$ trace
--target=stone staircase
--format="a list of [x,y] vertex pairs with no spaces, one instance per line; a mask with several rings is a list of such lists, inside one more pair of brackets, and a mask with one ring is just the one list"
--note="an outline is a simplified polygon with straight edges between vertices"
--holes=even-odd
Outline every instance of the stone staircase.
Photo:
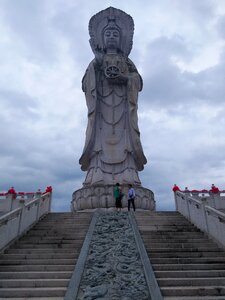
[[40,221],[18,241],[0,255],[0,299],[42,299],[55,299],[56,300],[63,299],[78,257],[81,248],[92,217],[92,213],[83,212],[85,213],[50,213],[45,218]]
[[215,243],[211,240],[181,215],[177,212],[149,212],[136,212],[135,215],[140,232],[155,273],[162,294],[165,300],[201,300],[199,299],[210,300],[225,299],[225,252]]

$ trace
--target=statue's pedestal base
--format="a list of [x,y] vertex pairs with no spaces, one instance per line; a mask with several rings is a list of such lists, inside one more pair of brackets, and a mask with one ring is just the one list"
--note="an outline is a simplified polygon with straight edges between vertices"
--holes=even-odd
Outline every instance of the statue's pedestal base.
[[[114,186],[110,185],[96,185],[94,186],[84,187],[80,189],[75,191],[72,196],[71,211],[78,211],[87,209],[106,208],[110,208],[115,207],[115,201],[113,193]],[[154,195],[152,191],[146,188],[139,186],[134,186],[135,191],[136,195],[135,200],[135,205],[137,209],[141,209],[155,211],[155,204]],[[121,188],[124,195],[122,200],[122,204],[123,208],[127,206],[127,202],[128,186],[122,186]]]

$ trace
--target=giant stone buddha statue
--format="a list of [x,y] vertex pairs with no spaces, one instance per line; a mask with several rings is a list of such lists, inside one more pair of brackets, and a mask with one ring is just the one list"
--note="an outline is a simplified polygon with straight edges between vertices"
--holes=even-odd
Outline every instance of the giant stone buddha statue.
[[83,153],[80,159],[81,169],[88,172],[84,184],[85,186],[96,184],[116,184],[114,183],[126,184],[131,183],[137,185],[141,185],[138,172],[142,170],[147,162],[142,149],[138,126],[137,109],[138,93],[142,88],[142,79],[132,61],[128,58],[132,45],[132,40],[134,25],[132,18],[128,15],[120,10],[111,7],[100,12],[92,17],[89,24],[90,42],[95,57],[88,67],[83,79],[83,90],[85,94],[88,111],[88,124],[86,134],[86,141]]
[[83,152],[79,161],[82,170],[87,172],[83,185],[83,189],[73,195],[73,201],[78,202],[77,198],[84,199],[92,194],[91,206],[94,207],[93,202],[94,193],[92,193],[95,187],[99,187],[101,191],[99,195],[102,193],[109,196],[108,189],[117,183],[125,187],[131,184],[136,187],[141,187],[141,183],[137,172],[142,170],[147,161],[142,148],[138,123],[137,111],[138,105],[138,94],[142,87],[142,79],[134,64],[128,57],[132,47],[132,41],[134,29],[133,18],[121,10],[110,7],[93,16],[90,20],[89,24],[90,44],[95,57],[90,63],[82,80],[82,88],[85,94],[86,102],[88,110],[88,122],[86,132],[86,139]]

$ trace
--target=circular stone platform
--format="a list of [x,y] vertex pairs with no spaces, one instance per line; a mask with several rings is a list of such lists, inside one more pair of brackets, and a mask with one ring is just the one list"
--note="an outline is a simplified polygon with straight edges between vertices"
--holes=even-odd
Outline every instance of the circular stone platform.
[[[113,191],[114,185],[94,185],[96,186],[84,187],[75,191],[72,196],[71,211],[78,211],[87,209],[106,208],[110,208],[115,207],[115,200],[113,196]],[[155,204],[154,195],[152,191],[146,188],[139,186],[134,186],[136,194],[135,201],[135,205],[137,209],[141,209],[155,211]],[[122,186],[122,192],[125,194],[122,200],[122,204],[123,208],[127,206],[127,202],[128,186]]]

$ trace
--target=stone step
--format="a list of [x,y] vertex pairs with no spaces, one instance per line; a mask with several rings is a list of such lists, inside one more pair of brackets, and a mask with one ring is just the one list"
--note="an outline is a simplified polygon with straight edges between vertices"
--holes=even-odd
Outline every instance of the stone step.
[[48,219],[55,218],[59,219],[60,217],[62,218],[67,217],[65,218],[69,217],[67,218],[74,217],[72,218],[79,216],[77,217],[82,217],[89,216],[93,213],[92,212],[88,212],[84,211],[85,212],[52,212],[46,216],[48,216]]
[[68,239],[72,237],[72,239],[80,239],[84,238],[85,235],[87,230],[82,230],[84,231],[70,233],[71,234],[67,233],[63,234],[60,235],[56,233],[52,234],[47,233],[46,234],[44,230],[43,233],[39,233],[35,232],[31,233],[30,232],[26,234],[27,235],[23,238],[47,238],[52,239],[65,237],[63,238]]
[[191,232],[196,232],[196,229],[192,227],[188,228],[188,230],[182,226],[178,226],[178,229],[177,226],[157,226],[151,225],[153,226],[139,226],[139,229],[141,234],[147,231],[164,231],[173,232],[171,231],[178,232],[176,231],[181,232],[184,234],[186,231]]
[[64,244],[60,243],[56,244],[31,244],[27,243],[25,244],[21,243],[23,244],[15,244],[17,245],[13,247],[16,247],[18,249],[38,249],[48,249],[48,251],[51,251],[51,249],[64,248],[62,249],[67,248],[74,249],[77,245],[77,247],[81,247],[82,245],[77,243],[69,244]]
[[221,299],[225,299],[225,252],[202,232],[180,215],[178,221],[177,215],[169,212],[164,216],[156,212],[152,218],[149,213],[149,219],[140,213],[135,214],[139,229],[159,285],[164,299],[174,299],[179,300],[183,299],[196,300],[201,296],[206,300],[207,298],[211,300]]
[[3,272],[13,272],[11,271],[18,272],[35,272],[52,271],[73,271],[75,266],[74,264],[68,265],[62,265],[58,264],[58,265],[47,264],[45,265],[2,265],[0,268],[0,273]]
[[[184,248],[180,248],[176,250],[173,249],[175,248],[154,248],[148,247],[147,252],[150,253],[174,253],[179,252],[177,253],[185,252],[196,253],[206,251],[204,250],[206,249],[200,250],[202,249],[198,247],[194,248],[190,248],[186,249]],[[221,250],[215,245],[214,249],[213,247],[209,249],[206,250],[208,252],[220,252],[224,253],[225,252]]]
[[138,221],[143,222],[143,220],[149,222],[151,222],[153,220],[161,220],[162,222],[166,221],[172,223],[176,222],[178,221],[183,222],[189,225],[192,225],[188,220],[181,215],[175,215],[173,216],[169,214],[164,216],[158,214],[158,212],[155,214],[149,216],[145,215],[140,214],[142,213],[137,212],[136,214],[135,212],[135,217]]
[[20,288],[21,286],[24,288],[29,288],[33,287],[34,288],[53,287],[67,287],[69,282],[69,280],[67,279],[53,279],[55,278],[49,279],[42,279],[44,278],[40,279],[0,279],[0,288]]
[[65,287],[49,287],[35,288],[31,287],[33,288],[1,288],[1,299],[4,297],[8,298],[13,297],[17,298],[20,297],[37,297],[40,299],[38,300],[43,300],[40,298],[48,296],[49,297],[57,297],[64,296],[67,288]]
[[44,264],[53,265],[57,265],[59,264],[64,265],[68,265],[75,264],[77,260],[78,259],[24,259],[16,260],[18,259],[13,260],[7,259],[3,259],[1,260],[0,261],[0,266],[7,265],[46,265]]
[[87,221],[90,217],[89,215],[88,217],[84,218],[77,218],[79,217],[72,218],[54,219],[50,220],[52,219],[47,219],[43,220],[41,224],[37,224],[37,226],[43,226],[43,224],[59,224],[63,222],[63,224],[73,224],[71,225],[77,224],[86,225]]
[[19,297],[1,297],[0,299],[3,300],[26,300],[30,299],[35,300],[64,300],[64,297],[53,297],[49,296],[51,297],[34,297],[30,298],[26,297],[27,298],[21,297],[23,298]]
[[30,238],[32,239],[27,239],[21,240],[15,244],[16,247],[16,245],[33,244],[50,244],[48,245],[55,244],[65,244],[82,245],[83,241],[84,240],[78,239],[65,239],[67,240],[61,239],[54,239],[56,240],[50,239],[52,240],[44,239],[34,239]]
[[24,280],[25,279],[41,279],[39,278],[46,279],[70,279],[71,277],[72,271],[56,271],[58,272],[48,271],[43,272],[32,271],[26,272],[22,271],[20,272],[0,272],[0,279],[21,279],[22,276]]
[[[33,229],[31,230],[36,231],[41,231],[46,230],[52,232],[57,231],[61,232],[62,231],[62,227],[61,224],[57,224],[51,223],[53,224],[49,224],[49,226],[41,224],[42,225],[37,226]],[[74,224],[74,223],[72,224],[65,224],[64,223],[63,228],[67,229],[72,232],[73,230],[77,231],[78,229],[78,224]],[[87,226],[87,224],[79,224],[79,226],[81,230],[85,230]]]
[[191,228],[195,226],[191,224],[186,220],[171,220],[171,221],[168,219],[163,220],[160,218],[156,219],[152,218],[153,219],[145,219],[139,220],[139,225],[140,227],[145,226],[149,226],[149,227],[153,226],[157,226],[160,228],[165,226],[166,227],[175,227],[173,226],[181,227],[181,226],[185,228]]
[[173,251],[170,252],[166,251],[152,251],[152,250],[147,252],[151,258],[185,258],[204,257],[209,257],[207,258],[214,257],[224,257],[224,252],[214,251],[201,251],[191,252],[189,251],[181,252],[177,250],[175,252]]
[[[194,238],[180,237],[170,238],[167,236],[161,236],[160,238],[160,242],[167,242],[169,241],[171,243],[194,243],[211,242],[208,238],[204,237],[206,238],[198,237]],[[146,236],[142,236],[145,238],[145,242],[148,243],[152,243],[159,242],[159,236],[152,236],[151,233],[150,234],[145,237]]]
[[142,233],[142,236],[145,238],[152,237],[157,238],[168,239],[166,238],[173,239],[178,239],[183,238],[185,237],[189,239],[190,238],[207,238],[203,232],[197,231],[188,232],[188,231],[184,233],[185,232],[167,231],[146,231]]
[[155,212],[145,210],[147,211],[145,211],[141,210],[143,211],[139,211],[137,210],[135,214],[135,217],[140,217],[148,215],[149,216],[154,216],[156,214],[159,216],[181,216],[180,213],[179,213],[176,211],[157,211],[157,213]]
[[[183,270],[195,270],[196,272],[199,270],[209,270],[207,271],[216,270],[224,270],[225,268],[225,263],[218,263],[202,264],[194,263],[196,264],[191,263],[185,264],[180,263],[178,264],[174,263],[176,264],[155,264],[153,265],[153,269],[156,271],[164,270],[165,271],[169,271],[176,270],[174,271]],[[152,260],[151,261],[152,263]]]
[[167,300],[225,300],[224,296],[202,296],[204,297],[198,296],[177,296],[179,297],[173,296],[166,296],[162,299]]
[[[22,249],[14,248],[10,248],[4,251],[6,252],[3,253],[10,254],[38,254],[49,253],[49,248],[44,247],[42,248],[20,248]],[[59,248],[51,248],[51,252],[50,252],[52,255],[57,254],[65,253],[65,256],[68,252],[69,253],[79,254],[80,250],[78,249],[73,249],[72,253],[70,248],[63,248],[65,249]]]
[[[52,235],[58,234],[60,235],[64,235],[66,231],[66,234],[75,235],[78,233],[85,233],[87,228],[87,226],[83,227],[80,227],[80,229],[77,228],[77,226],[69,226],[67,227],[63,226],[59,226],[59,228],[55,227],[54,227],[54,223],[51,228],[46,227],[34,229],[29,233],[32,236],[34,235],[32,234],[36,234],[43,235],[43,234],[51,236]],[[52,228],[53,226],[54,228]]]
[[159,218],[160,219],[153,219],[155,218],[148,220],[147,219],[143,219],[139,221],[139,225],[140,227],[145,226],[151,227],[152,226],[158,226],[160,228],[166,227],[166,228],[171,226],[172,227],[176,226],[179,227],[190,228],[195,227],[186,220],[175,220],[177,221],[171,220],[171,221],[167,219],[163,220]]
[[142,220],[144,218],[152,219],[152,218],[169,219],[184,219],[183,216],[178,213],[179,214],[170,214],[172,213],[171,211],[167,214],[162,214],[158,212],[156,213],[154,212],[149,214],[145,214],[139,211],[136,211],[135,215],[136,217],[136,219],[138,219]]
[[4,254],[0,255],[0,262],[2,259],[7,260],[12,260],[31,259],[73,259],[77,258],[79,253],[78,251],[75,253],[71,253],[71,251],[66,253],[65,252],[59,253],[45,253],[44,251],[41,253],[37,254]]
[[151,263],[154,264],[193,264],[206,264],[221,263],[225,263],[225,257],[208,257],[210,258],[205,257],[202,257],[198,258],[151,258]]
[[78,236],[71,237],[71,235],[67,237],[63,236],[64,237],[53,236],[26,236],[22,238],[18,241],[23,242],[24,242],[28,240],[29,242],[48,241],[49,243],[56,242],[63,242],[67,243],[73,241],[78,241],[83,242],[83,236],[76,237]]
[[47,231],[43,230],[35,230],[32,232],[27,233],[26,237],[30,236],[34,237],[35,236],[54,236],[52,237],[58,236],[62,236],[71,237],[76,236],[74,237],[80,236],[84,236],[86,232],[88,227],[80,230],[76,229],[69,231],[70,230],[66,230],[66,234],[63,230],[59,231],[51,230]]
[[64,227],[65,228],[71,232],[74,230],[74,231],[78,231],[78,226],[79,226],[81,230],[85,230],[87,226],[87,224],[68,224],[63,224],[63,228],[61,224],[57,224],[53,223],[52,224],[48,224],[44,225],[43,224],[39,225],[37,225],[33,228],[32,229],[33,232],[38,231],[42,232],[45,231],[53,232],[55,231],[62,232]]
[[181,224],[188,227],[195,226],[186,219],[181,216],[179,217],[167,217],[169,216],[163,217],[139,217],[139,218],[135,216],[136,218],[136,219],[140,225],[146,224],[147,225],[156,224],[160,226],[162,225],[166,225],[167,226]]
[[225,288],[225,277],[211,277],[209,278],[193,277],[191,278],[158,278],[157,280],[160,287],[177,287],[181,286],[183,287],[190,286],[194,287],[195,286],[199,286],[204,285],[209,287],[210,286],[217,286],[215,285],[224,286]]
[[76,215],[70,215],[72,216],[67,215],[67,212],[65,216],[61,216],[61,218],[59,215],[55,215],[54,217],[54,213],[51,213],[51,217],[49,214],[46,218],[43,218],[42,222],[49,222],[54,221],[58,222],[62,221],[64,222],[72,220],[75,222],[79,221],[78,220],[88,219],[93,214],[91,213],[81,216],[80,213],[74,214]]
[[223,296],[225,300],[225,287],[223,286],[215,285],[217,286],[210,286],[208,287],[204,285],[201,286],[189,287],[184,286],[176,287],[162,287],[161,290],[163,296],[174,296],[179,297],[176,299],[181,299],[180,296],[205,296]]
[[161,242],[157,241],[159,242],[150,242],[152,243],[147,242],[145,243],[147,249],[162,248],[166,248],[173,249],[171,248],[178,249],[191,248],[206,249],[206,250],[211,248],[215,249],[215,245],[210,242],[206,242],[204,241],[201,243],[190,243],[186,242],[182,243],[174,242],[174,241],[170,243],[169,241],[165,242]]
[[89,213],[86,218],[78,218],[79,214],[59,214],[57,213],[48,215],[37,224],[26,234],[9,248],[0,255],[0,299],[33,299],[37,299],[41,300],[46,299],[54,299],[56,300],[63,299],[78,257],[81,248],[93,214]]
[[212,270],[206,269],[208,270],[184,270],[176,271],[178,270],[170,271],[169,270],[163,271],[155,271],[155,274],[157,278],[162,278],[166,277],[173,278],[195,278],[199,277],[203,278],[218,277],[225,277],[225,270]]
[[146,248],[147,252],[151,252],[151,251],[155,252],[158,250],[156,249],[161,249],[161,251],[166,250],[166,248],[168,252],[174,252],[175,254],[176,250],[178,252],[184,252],[188,251],[192,252],[211,251],[217,251],[218,249],[218,248],[211,246],[213,247],[199,247],[187,248],[189,247],[180,248],[172,247],[168,248],[164,247],[162,248],[152,247],[146,246]]

